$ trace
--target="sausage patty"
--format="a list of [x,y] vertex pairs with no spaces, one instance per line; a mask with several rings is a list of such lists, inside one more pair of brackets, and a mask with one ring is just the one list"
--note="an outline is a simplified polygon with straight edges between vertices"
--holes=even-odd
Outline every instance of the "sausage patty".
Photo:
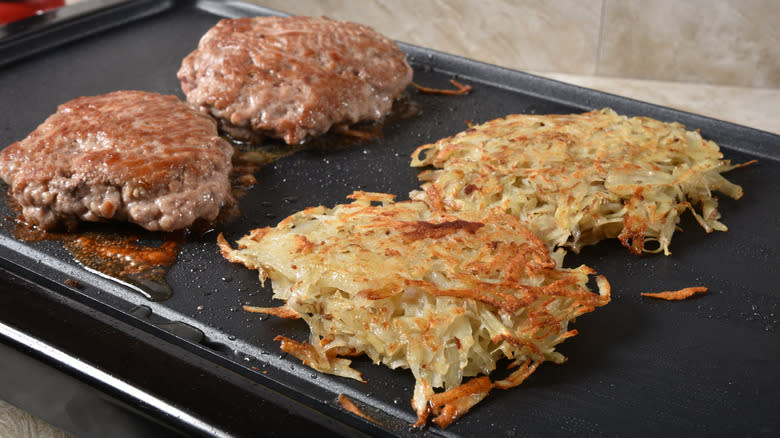
[[132,222],[152,231],[171,231],[188,227],[196,220],[214,221],[221,207],[232,200],[228,175],[231,169],[232,146],[218,135],[216,122],[174,97],[139,91],[118,91],[94,97],[80,97],[59,106],[56,112],[24,139],[9,146],[0,153],[0,175],[10,186],[9,192],[20,205],[26,222],[49,230],[62,224],[71,229],[81,220],[88,221],[117,220]]
[[202,37],[197,49],[184,59],[178,75],[188,102],[219,119],[222,128],[237,139],[252,140],[265,136],[281,138],[289,144],[298,143],[307,137],[324,133],[335,125],[347,125],[366,120],[378,120],[390,111],[394,99],[399,96],[411,81],[412,71],[404,54],[394,42],[364,25],[315,17],[254,17],[222,20]]

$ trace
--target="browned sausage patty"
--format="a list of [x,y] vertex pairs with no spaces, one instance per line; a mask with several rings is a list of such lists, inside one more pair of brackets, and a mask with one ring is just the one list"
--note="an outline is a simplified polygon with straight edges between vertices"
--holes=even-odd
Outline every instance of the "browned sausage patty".
[[307,137],[324,133],[335,125],[348,125],[359,121],[380,119],[391,110],[392,103],[411,81],[412,71],[404,54],[394,42],[364,25],[315,17],[258,17],[222,20],[202,37],[197,49],[184,59],[178,75],[188,102],[219,119],[223,129],[236,138],[250,140],[260,135],[282,138],[289,144],[296,144]]
[[21,206],[25,220],[44,229],[51,229],[61,224],[73,229],[79,220],[90,221],[117,220],[133,222],[149,230],[170,231],[187,227],[199,219],[214,221],[222,205],[232,201],[228,176],[233,150],[230,144],[218,136],[216,122],[174,97],[139,91],[118,91],[104,95],[78,98],[59,106],[56,112],[24,139],[9,146],[0,153],[0,175],[10,186],[10,193]]

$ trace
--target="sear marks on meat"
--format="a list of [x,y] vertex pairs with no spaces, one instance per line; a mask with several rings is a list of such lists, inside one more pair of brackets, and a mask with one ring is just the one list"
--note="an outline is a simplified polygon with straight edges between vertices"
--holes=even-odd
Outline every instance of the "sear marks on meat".
[[171,231],[188,227],[197,220],[215,221],[223,204],[233,203],[228,176],[231,169],[232,146],[218,135],[216,122],[175,97],[139,91],[117,91],[109,94],[91,97],[80,97],[59,106],[56,112],[24,139],[9,146],[0,153],[0,175],[10,186],[9,194],[20,204],[25,221],[46,230],[62,225],[72,230],[80,220],[89,221],[119,220],[132,222],[152,231]]
[[197,49],[184,59],[178,75],[188,102],[219,119],[221,128],[237,139],[254,141],[264,136],[282,138],[287,144],[296,144],[308,137],[324,133],[334,126],[346,126],[360,121],[379,120],[390,111],[394,99],[400,95],[412,79],[412,71],[404,54],[393,41],[364,25],[318,17],[254,17],[222,20],[202,37]]

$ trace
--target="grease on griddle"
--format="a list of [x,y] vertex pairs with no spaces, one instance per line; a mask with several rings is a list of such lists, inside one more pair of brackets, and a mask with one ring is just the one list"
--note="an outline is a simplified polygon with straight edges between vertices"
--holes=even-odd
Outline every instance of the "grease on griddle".
[[13,222],[11,233],[16,239],[27,242],[60,241],[78,263],[90,271],[123,284],[152,301],[165,300],[173,294],[165,276],[177,259],[180,246],[184,240],[184,232],[168,233],[153,233],[128,224],[121,228],[113,224],[94,223],[82,224],[82,228],[76,232],[62,232],[46,231],[24,222],[21,213]]
[[64,245],[77,261],[88,270],[107,276],[128,286],[152,301],[160,301],[170,298],[172,291],[165,278],[168,271],[175,262],[183,239],[175,234],[169,234],[160,246],[149,246],[138,243],[140,236],[112,233],[94,233],[86,232],[65,241]]
[[390,115],[387,117],[387,121],[393,121],[411,118],[419,115],[423,112],[420,104],[410,96],[408,92],[404,92],[399,98],[395,100]]

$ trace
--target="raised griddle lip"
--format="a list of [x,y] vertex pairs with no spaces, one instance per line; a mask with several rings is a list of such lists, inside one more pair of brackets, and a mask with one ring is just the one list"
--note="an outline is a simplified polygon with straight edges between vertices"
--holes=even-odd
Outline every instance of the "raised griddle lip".
[[[236,299],[260,299],[246,291],[229,295],[228,290],[256,284],[256,276],[217,259],[210,241],[188,250],[173,279],[190,288],[191,300],[180,292],[168,303],[146,303],[105,280],[86,274],[55,244],[27,245],[0,231],[0,289],[0,331],[0,373],[10,384],[0,385],[0,396],[80,436],[90,436],[85,424],[52,409],[81,399],[113,410],[109,421],[124,425],[113,436],[218,436],[297,435],[313,430],[340,436],[468,436],[487,431],[505,436],[602,436],[626,432],[645,411],[649,418],[639,437],[662,433],[721,434],[770,434],[780,431],[780,421],[772,410],[780,390],[780,381],[773,370],[780,366],[780,349],[771,340],[775,324],[770,316],[779,303],[771,270],[776,249],[779,200],[774,192],[780,167],[780,136],[734,124],[579,87],[402,43],[420,79],[445,86],[451,76],[476,85],[474,94],[463,99],[422,98],[425,118],[399,122],[400,128],[387,127],[387,147],[409,147],[461,131],[466,118],[501,116],[518,108],[578,111],[610,107],[620,113],[685,123],[720,143],[727,157],[739,160],[759,159],[759,164],[733,174],[747,189],[745,199],[721,207],[730,234],[702,235],[691,223],[673,245],[671,258],[649,257],[610,263],[620,245],[602,244],[573,259],[602,264],[613,284],[614,302],[576,322],[581,334],[560,346],[571,360],[564,366],[543,365],[530,381],[512,391],[494,395],[444,432],[433,426],[420,430],[410,429],[409,393],[390,401],[383,396],[409,384],[408,375],[361,365],[378,386],[353,386],[350,382],[322,377],[310,382],[312,372],[279,355],[277,346],[254,334],[260,330],[283,335],[279,323],[246,321],[224,309],[237,306]],[[97,28],[78,20],[58,30],[17,39],[6,58],[0,43],[0,83],[29,88],[46,78],[51,95],[35,94],[28,105],[19,106],[21,92],[0,87],[0,103],[17,105],[0,134],[3,145],[22,138],[61,102],[77,94],[95,94],[119,88],[137,88],[180,95],[173,62],[164,51],[175,47],[174,58],[194,48],[205,24],[226,17],[279,13],[236,1],[136,2],[145,13],[103,15]],[[396,157],[371,144],[327,156],[304,152],[260,172],[268,191],[254,190],[247,198],[253,202],[271,200],[280,217],[288,209],[339,202],[354,188],[405,187],[414,183],[413,172],[385,170]],[[652,286],[699,279],[717,287],[709,296],[676,305],[641,300],[633,278]],[[69,65],[71,53],[92,61],[92,51],[107,56],[149,58],[159,63],[129,62],[113,70],[114,78],[101,77],[99,69],[83,77],[56,76],[57,69],[85,71]],[[381,427],[343,412],[332,395],[343,390],[365,409],[387,408],[383,418],[398,420]],[[172,320],[205,332],[205,342],[160,328]],[[743,337],[741,347],[725,334],[722,343],[735,351],[714,351],[708,333],[722,333],[726,328]],[[372,177],[321,173],[326,160],[333,169],[366,168]],[[751,262],[751,276],[738,283],[717,275],[732,275],[744,260]],[[60,391],[36,398],[31,392],[37,381],[55,382]],[[316,197],[296,191],[287,174],[299,177],[300,184],[316,192],[315,182],[324,181]],[[224,231],[231,241],[256,224],[250,219]],[[136,46],[147,37],[141,31],[171,38],[141,50]],[[276,197],[301,194],[299,203],[287,205]],[[153,317],[140,317],[132,309],[147,304]],[[81,279],[83,287],[67,286],[67,278]],[[473,104],[479,111],[470,114],[459,102]],[[114,377],[132,386],[133,392],[115,383]],[[693,256],[702,252],[711,269]],[[23,58],[24,48],[39,48]]]

